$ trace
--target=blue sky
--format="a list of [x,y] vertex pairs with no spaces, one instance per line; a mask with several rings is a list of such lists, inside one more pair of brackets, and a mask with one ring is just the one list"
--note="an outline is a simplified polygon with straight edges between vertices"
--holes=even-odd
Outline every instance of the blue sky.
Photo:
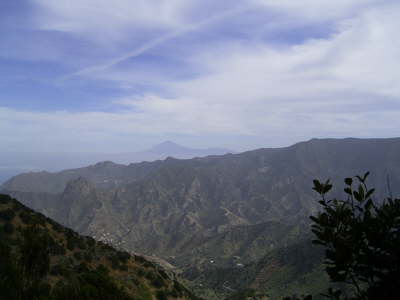
[[58,151],[113,152],[141,150],[166,139],[194,147],[224,147],[237,150],[282,146],[315,137],[399,137],[400,119],[400,38],[398,34],[400,7],[397,1],[351,0],[326,1],[322,0],[241,0],[233,1],[211,0],[56,0],[1,0],[0,5],[0,133],[3,151]]

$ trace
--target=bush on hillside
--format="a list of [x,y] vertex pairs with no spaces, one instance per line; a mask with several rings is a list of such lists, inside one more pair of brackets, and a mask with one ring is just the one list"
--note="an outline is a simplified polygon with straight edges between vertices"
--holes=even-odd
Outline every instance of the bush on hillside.
[[348,199],[328,199],[327,195],[332,187],[329,180],[323,183],[314,179],[314,189],[321,197],[319,202],[323,210],[311,218],[313,223],[312,231],[317,238],[312,242],[325,248],[325,258],[326,270],[332,283],[342,284],[343,288],[336,289],[330,288],[326,296],[333,299],[378,299],[393,300],[398,299],[398,289],[400,285],[400,199],[387,198],[380,204],[372,198],[374,190],[367,187],[368,172],[363,176],[357,176],[353,178],[346,178],[344,191]]

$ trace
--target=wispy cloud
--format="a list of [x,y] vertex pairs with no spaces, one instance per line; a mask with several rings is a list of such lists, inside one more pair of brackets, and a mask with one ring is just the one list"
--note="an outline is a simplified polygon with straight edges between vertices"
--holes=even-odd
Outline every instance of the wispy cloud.
[[335,1],[323,0],[305,0],[301,1],[283,0],[278,1],[272,0],[251,0],[252,3],[264,6],[269,9],[282,13],[290,15],[294,18],[294,22],[304,19],[309,22],[316,22],[346,18],[353,17],[359,13],[363,9],[381,4],[387,3],[387,0],[339,0]]
[[[299,136],[303,131],[312,136],[334,135],[339,136],[364,136],[379,131],[396,136],[397,121],[393,119],[395,113],[400,111],[399,67],[400,55],[395,46],[399,41],[394,32],[399,25],[396,15],[400,10],[400,5],[370,9],[359,13],[355,18],[343,20],[337,24],[337,34],[325,39],[312,39],[303,44],[280,49],[263,44],[247,46],[240,44],[227,46],[223,49],[211,49],[197,59],[207,65],[210,73],[191,80],[180,81],[170,86],[178,96],[173,99],[150,96],[141,100],[136,97],[130,101],[126,99],[120,103],[144,111],[149,115],[162,113],[173,114],[170,120],[184,120],[188,122],[185,128],[210,128],[210,132],[223,128],[228,133],[252,134],[263,137],[272,132],[279,132],[283,135]],[[370,115],[374,115],[373,122]]]
[[94,39],[99,41],[106,40],[113,42],[132,34],[133,31],[139,31],[149,27],[154,29],[161,28],[165,29],[178,27],[185,23],[185,13],[188,6],[189,2],[182,0],[116,0],[112,2],[105,0],[84,0],[76,1],[60,0],[56,1],[38,0],[33,0],[37,7],[35,20],[39,27],[44,30],[54,30],[61,31],[83,36],[86,38]]
[[[340,0],[336,2],[316,0],[296,1],[242,0],[239,5],[229,8],[225,1],[130,1],[120,0],[111,5],[109,1],[82,0],[78,2],[34,0],[38,4],[37,15],[42,17],[37,26],[46,34],[56,32],[69,40],[50,49],[55,52],[53,61],[78,70],[67,74],[60,72],[56,78],[64,78],[62,84],[70,85],[74,93],[48,99],[44,90],[33,90],[48,102],[64,102],[64,109],[38,108],[35,112],[3,104],[0,98],[0,133],[5,143],[16,149],[21,147],[62,149],[71,145],[77,145],[79,151],[96,147],[107,151],[123,147],[134,148],[141,144],[176,138],[186,144],[188,138],[211,147],[213,143],[230,148],[239,149],[263,146],[276,146],[314,137],[342,137],[346,136],[381,137],[398,135],[400,107],[400,39],[398,35],[400,5],[393,1],[363,0]],[[66,110],[68,97],[83,93],[81,102],[87,101],[85,93],[106,103],[106,109]],[[172,76],[169,71],[173,68],[191,76]],[[322,26],[330,26],[323,34],[313,35]],[[301,34],[304,38],[291,40],[292,31]],[[204,17],[208,6],[213,7],[211,17]],[[80,63],[71,62],[76,56]],[[284,39],[286,43],[275,42]],[[50,38],[46,45],[51,46]],[[37,61],[44,59],[42,54]]]
[[169,33],[163,35],[142,45],[135,49],[112,59],[102,64],[96,65],[91,67],[85,68],[71,74],[62,77],[62,81],[72,77],[86,75],[88,74],[106,70],[126,60],[134,58],[141,55],[149,50],[154,48],[164,43],[174,39],[185,34],[191,33],[201,29],[207,26],[220,21],[228,17],[231,17],[243,12],[250,7],[241,7],[239,8],[235,8],[213,16],[199,22],[194,23],[190,24],[184,25],[180,28]]

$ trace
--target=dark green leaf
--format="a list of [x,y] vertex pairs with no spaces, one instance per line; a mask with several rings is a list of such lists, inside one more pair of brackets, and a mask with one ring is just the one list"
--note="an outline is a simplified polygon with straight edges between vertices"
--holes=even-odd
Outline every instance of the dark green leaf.
[[323,194],[325,194],[331,190],[332,186],[331,184],[327,183],[325,184],[324,185],[323,190]]
[[367,199],[374,193],[375,189],[373,188],[374,189],[370,189],[367,193],[365,197]]
[[351,178],[345,178],[345,184],[350,186],[351,184],[352,186],[353,179]]
[[350,195],[352,195],[352,191],[351,188],[346,188],[345,187],[344,192]]
[[353,191],[353,195],[356,200],[360,202],[362,201],[362,199],[360,195],[357,191]]
[[319,181],[315,179],[316,180],[313,180],[314,185],[313,189],[320,194],[322,193],[323,189],[322,185]]
[[359,201],[363,201],[365,199],[365,195],[363,186],[361,185],[359,185],[358,189],[358,193],[359,193],[361,200]]

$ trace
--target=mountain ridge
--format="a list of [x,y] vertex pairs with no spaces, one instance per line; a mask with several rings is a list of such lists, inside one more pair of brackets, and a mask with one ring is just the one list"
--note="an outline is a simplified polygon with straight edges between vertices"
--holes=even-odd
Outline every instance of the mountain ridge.
[[50,172],[58,172],[61,170],[75,168],[81,168],[82,166],[95,164],[102,161],[114,161],[118,164],[129,164],[134,162],[138,163],[147,161],[151,161],[165,159],[170,156],[180,158],[191,158],[195,157],[228,153],[233,151],[221,148],[215,148],[199,149],[182,146],[171,141],[167,141],[156,145],[148,149],[140,151],[132,152],[106,153],[37,153],[22,152],[12,153],[4,153],[0,152],[0,183],[14,176],[24,172],[38,172],[42,170],[46,170]]
[[[48,179],[43,187],[55,190],[54,186],[64,184],[64,188],[53,193],[39,192],[19,191],[15,187],[21,186],[24,190],[29,180],[11,182],[15,189],[6,191],[28,205],[61,221],[66,225],[88,235],[105,237],[112,243],[120,245],[131,251],[152,255],[157,255],[183,270],[206,270],[210,265],[210,255],[214,253],[213,261],[221,268],[226,268],[239,253],[246,257],[246,263],[260,259],[274,249],[288,245],[298,237],[291,240],[281,239],[268,230],[268,224],[275,224],[273,232],[298,232],[299,236],[308,228],[308,216],[318,211],[317,199],[312,190],[312,180],[316,178],[324,180],[330,178],[334,185],[333,195],[341,196],[343,178],[371,171],[370,185],[375,187],[377,197],[383,199],[388,195],[388,177],[394,194],[400,194],[400,138],[389,139],[315,139],[282,148],[266,148],[235,154],[188,159],[169,158],[165,160],[124,166],[110,163],[102,163],[82,169],[78,172],[65,171]],[[94,185],[93,194],[81,192],[72,197],[74,201],[67,201],[71,196],[66,188],[68,182],[73,185],[77,177],[83,177]],[[241,246],[240,240],[246,240],[250,243]],[[30,185],[40,190],[40,183]],[[75,178],[68,178],[69,174],[74,174]],[[238,251],[228,251],[237,247]],[[235,241],[235,235],[241,237]],[[255,230],[258,225],[261,229]]]

